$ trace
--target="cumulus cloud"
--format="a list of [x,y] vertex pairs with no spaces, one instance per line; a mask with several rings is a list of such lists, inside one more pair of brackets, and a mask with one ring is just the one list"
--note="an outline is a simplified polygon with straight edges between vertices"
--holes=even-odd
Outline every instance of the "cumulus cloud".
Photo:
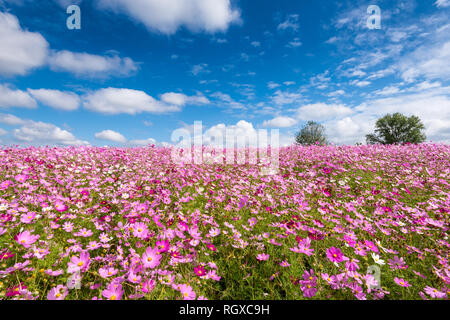
[[60,71],[69,72],[79,76],[101,77],[105,77],[110,75],[127,76],[132,74],[138,70],[138,65],[129,57],[122,58],[115,54],[108,56],[95,55],[87,53],[80,53],[64,50],[62,51],[56,51],[51,53],[48,59],[48,62],[51,69],[55,71]]
[[172,0],[168,1],[152,0],[98,0],[100,7],[111,10],[117,13],[124,13],[136,20],[142,23],[150,30],[170,35],[176,33],[179,28],[184,27],[194,32],[206,32],[210,33],[226,31],[231,23],[240,23],[240,15],[239,11],[231,6],[230,0]]
[[106,140],[114,142],[123,143],[127,142],[127,139],[121,134],[115,131],[111,130],[105,130],[98,133],[95,133],[95,137],[99,139]]
[[32,69],[39,67],[45,64],[46,59],[48,52],[48,43],[41,34],[27,31],[22,29],[18,19],[14,15],[0,11],[0,75],[12,76],[17,75],[25,75]]
[[83,107],[89,110],[106,114],[128,114],[133,115],[144,112],[160,114],[161,113],[180,111],[180,107],[175,105],[170,105],[157,100],[142,91],[130,89],[118,88],[113,88],[109,88],[101,89],[88,94],[83,97]]
[[296,124],[297,122],[297,120],[293,118],[281,116],[280,117],[276,117],[273,119],[262,122],[264,127],[283,128],[290,127]]
[[68,131],[60,128],[56,125],[39,121],[27,120],[18,118],[12,115],[4,114],[0,114],[0,122],[6,123],[10,125],[21,125],[21,127],[17,128],[12,131],[12,136],[13,140],[10,140],[10,142],[29,145],[55,145],[70,146],[89,145],[89,142],[78,139],[71,133]]
[[29,88],[28,91],[36,100],[45,105],[53,108],[63,110],[70,111],[78,109],[80,103],[80,99],[77,94],[70,92],[65,92],[57,90],[44,89],[40,89],[34,90]]
[[29,108],[37,108],[37,103],[31,96],[28,92],[12,89],[6,85],[0,84],[0,108],[18,107]]
[[118,132],[108,129],[109,130],[104,130],[95,134],[95,137],[98,139],[114,142],[123,145],[131,147],[142,146],[157,144],[157,142],[155,139],[151,138],[144,139],[128,140],[125,136]]
[[297,119],[302,120],[309,120],[322,121],[331,119],[336,118],[341,118],[345,116],[349,115],[353,113],[352,109],[344,105],[340,104],[333,104],[318,103],[314,104],[310,104],[302,106],[297,110]]

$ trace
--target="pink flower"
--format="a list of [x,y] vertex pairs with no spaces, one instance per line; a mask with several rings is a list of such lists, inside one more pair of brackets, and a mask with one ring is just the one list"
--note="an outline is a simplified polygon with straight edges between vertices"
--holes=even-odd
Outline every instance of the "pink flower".
[[206,271],[204,267],[205,266],[199,265],[198,266],[194,268],[194,271],[197,276],[201,277],[205,275],[206,275]]
[[263,261],[267,261],[269,258],[269,254],[268,254],[260,253],[262,254],[258,254],[256,258],[258,259],[256,260]]
[[179,289],[182,295],[184,300],[194,300],[196,296],[196,294],[193,290],[191,286],[184,284],[179,286]]
[[59,212],[63,212],[67,210],[68,208],[68,206],[63,203],[64,202],[58,201],[55,205],[55,209]]
[[110,268],[100,268],[99,270],[99,274],[102,278],[106,278],[105,279],[115,275],[118,273],[118,270],[112,267],[108,267]]
[[122,289],[122,285],[117,283],[112,282],[108,285],[107,289],[103,290],[102,293],[103,297],[104,297],[110,300],[121,300],[122,295],[123,293]]
[[38,235],[33,235],[27,230],[23,232],[16,235],[15,239],[18,243],[22,245],[26,248],[28,248],[39,239],[40,236]]
[[371,241],[367,240],[365,240],[365,244],[368,249],[376,253],[380,252],[379,251],[378,247]]
[[158,266],[162,257],[158,252],[158,250],[156,246],[153,250],[151,247],[148,247],[145,253],[143,254],[142,259],[143,264],[145,268],[149,268],[152,269]]
[[133,236],[137,237],[141,239],[145,239],[147,237],[148,233],[148,229],[147,225],[141,222],[139,223],[135,223],[133,226]]
[[446,293],[444,292],[439,291],[436,289],[428,286],[424,288],[425,293],[427,293],[430,297],[434,298],[438,298],[441,299],[446,297]]
[[163,253],[168,251],[170,248],[170,244],[168,240],[163,240],[165,241],[156,241],[156,246],[157,248],[159,253]]
[[32,222],[36,215],[34,212],[29,212],[25,214],[20,215],[22,216],[21,217],[20,221],[23,223],[28,224]]
[[47,299],[50,300],[64,300],[68,293],[68,288],[63,285],[57,285],[56,287],[50,290],[47,296]]
[[149,293],[154,289],[155,285],[155,281],[152,279],[147,279],[141,284],[142,288],[142,291],[145,293]]
[[412,286],[407,282],[409,281],[407,281],[402,278],[395,277],[394,279],[395,283],[396,283],[401,286],[404,287],[408,287]]
[[90,264],[90,260],[89,253],[86,251],[80,253],[80,257],[73,256],[70,262],[68,262],[68,267],[67,272],[70,273],[83,272],[87,270]]
[[28,178],[28,176],[23,174],[20,174],[15,176],[15,180],[21,183],[25,182]]
[[330,247],[332,248],[327,249],[327,255],[328,259],[332,262],[341,263],[339,262],[343,261],[343,257],[344,257],[340,249],[339,249],[335,247]]

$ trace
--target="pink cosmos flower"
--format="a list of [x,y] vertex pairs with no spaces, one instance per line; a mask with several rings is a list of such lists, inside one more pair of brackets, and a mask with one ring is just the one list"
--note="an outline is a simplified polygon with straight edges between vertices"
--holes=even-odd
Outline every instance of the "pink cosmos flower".
[[121,300],[122,295],[123,293],[122,286],[123,285],[112,282],[108,285],[107,289],[103,290],[102,293],[103,297],[104,297],[110,300]]
[[401,286],[404,287],[408,287],[412,286],[407,282],[409,281],[407,281],[402,278],[395,277],[394,279],[395,283],[396,283]]
[[84,251],[80,253],[80,257],[73,256],[70,262],[68,262],[68,267],[67,272],[70,273],[83,272],[87,270],[90,264],[90,259],[88,251]]
[[194,300],[196,296],[196,294],[193,290],[191,286],[184,284],[183,284],[179,286],[179,291],[180,291],[182,295],[184,300]]
[[29,212],[25,214],[23,214],[22,213],[21,218],[20,220],[22,223],[29,224],[33,221],[36,216],[37,215],[33,212]]
[[168,251],[170,248],[170,242],[167,240],[164,240],[160,241],[156,241],[156,246],[158,250],[159,253],[163,253]]
[[57,285],[56,287],[50,290],[47,296],[47,299],[50,300],[64,300],[68,293],[68,288],[63,285]]
[[149,293],[154,289],[155,285],[155,281],[152,279],[148,279],[141,283],[143,293]]
[[142,277],[141,276],[134,272],[136,271],[132,270],[131,270],[128,276],[128,281],[129,281],[136,284],[141,282]]
[[112,267],[107,267],[109,268],[100,268],[99,270],[99,274],[102,278],[106,278],[105,279],[115,275],[118,273],[118,270]]
[[21,183],[25,182],[28,178],[28,176],[23,174],[20,174],[15,176],[15,180]]
[[256,260],[263,261],[267,261],[269,258],[269,254],[268,254],[260,253],[262,254],[258,254],[256,258],[258,259]]
[[145,268],[149,268],[152,269],[158,266],[162,257],[158,252],[158,251],[157,247],[154,248],[148,247],[146,251],[143,255],[142,258],[142,262]]
[[446,297],[446,293],[444,292],[439,291],[436,289],[429,286],[428,286],[424,288],[425,293],[429,295],[432,298],[436,298],[441,299]]
[[332,262],[341,263],[339,262],[343,261],[343,257],[344,257],[340,249],[335,247],[330,247],[332,248],[327,249],[327,255],[328,259]]
[[194,271],[197,276],[201,277],[206,275],[206,270],[203,265],[198,265],[198,266],[194,268]]
[[0,260],[5,260],[10,258],[14,256],[15,254],[11,252],[6,251],[1,253],[0,254]]
[[136,222],[133,226],[133,236],[137,237],[141,239],[145,239],[147,237],[148,233],[148,229],[147,225],[141,222],[137,223]]
[[39,239],[40,236],[38,235],[33,235],[27,230],[23,232],[16,235],[15,239],[18,243],[22,245],[26,248],[28,248]]
[[378,247],[371,241],[367,240],[365,240],[365,246],[370,250],[376,253],[380,252],[379,251]]
[[68,208],[68,206],[62,202],[60,201],[59,201],[55,203],[55,209],[59,212],[65,212]]

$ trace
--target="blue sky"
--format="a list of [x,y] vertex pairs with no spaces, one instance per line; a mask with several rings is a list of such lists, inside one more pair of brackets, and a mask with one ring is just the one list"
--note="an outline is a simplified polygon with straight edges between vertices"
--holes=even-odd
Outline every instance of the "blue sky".
[[[162,144],[171,143],[171,133],[178,128],[191,129],[194,121],[202,121],[205,134],[214,134],[231,127],[242,134],[250,134],[258,129],[280,129],[281,144],[290,144],[304,121],[314,120],[324,124],[330,141],[337,144],[352,144],[365,141],[364,137],[373,130],[376,119],[386,113],[399,112],[418,115],[426,125],[428,140],[450,143],[450,0],[399,1],[374,1],[214,0],[206,1],[118,0],[66,1],[0,0],[0,143],[27,145],[85,145],[139,146],[151,143]],[[68,30],[66,7],[75,3],[81,8],[81,30]],[[381,8],[381,29],[369,29],[367,7],[375,4]]]

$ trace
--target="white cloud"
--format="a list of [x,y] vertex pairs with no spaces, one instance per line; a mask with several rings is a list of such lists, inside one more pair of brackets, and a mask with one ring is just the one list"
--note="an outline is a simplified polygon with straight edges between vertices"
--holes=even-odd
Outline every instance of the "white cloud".
[[128,144],[132,146],[138,146],[155,145],[157,144],[157,142],[156,140],[152,138],[147,138],[149,139],[133,140],[129,141],[129,143]]
[[32,69],[44,65],[48,52],[48,43],[41,34],[27,31],[22,29],[17,18],[15,16],[8,13],[0,12],[0,74],[8,76],[19,75],[25,75]]
[[284,22],[280,23],[277,28],[279,30],[286,30],[290,29],[294,31],[297,31],[299,28],[299,21],[298,23],[299,18],[298,14],[291,14],[293,15],[289,15]]
[[70,111],[78,109],[80,103],[80,99],[77,94],[70,92],[65,92],[57,90],[43,89],[34,90],[32,89],[28,89],[28,92],[38,101],[43,104],[53,108],[63,110]]
[[76,138],[73,134],[54,125],[49,123],[40,122],[36,122],[31,120],[24,120],[24,123],[22,127],[13,130],[13,136],[21,143],[29,144],[34,145],[62,145],[66,146],[81,145],[88,145],[89,142],[80,140]]
[[271,81],[267,83],[268,88],[270,89],[274,89],[281,86],[279,85],[281,84],[279,84]]
[[3,123],[9,125],[17,125],[24,124],[25,122],[25,121],[15,116],[10,114],[6,114],[0,113],[0,123]]
[[439,7],[450,7],[450,0],[437,0],[435,3],[436,6]]
[[99,139],[106,140],[114,142],[122,143],[126,143],[127,141],[127,139],[121,134],[112,130],[105,130],[98,133],[95,133],[95,137]]
[[288,43],[287,47],[296,48],[296,47],[300,47],[302,45],[302,41],[301,43],[300,38],[294,38],[293,40]]
[[252,41],[251,44],[253,47],[260,47],[261,43],[258,41]]
[[194,65],[191,70],[191,73],[196,76],[200,74],[201,73],[210,73],[210,70],[207,69],[208,65],[206,64],[197,64],[199,65]]
[[106,114],[130,114],[132,115],[144,112],[155,113],[163,113],[180,111],[179,106],[169,105],[155,99],[142,91],[130,89],[116,88],[106,88],[90,93],[83,97],[83,107],[89,110]]
[[8,134],[7,133],[7,131],[1,128],[0,129],[0,136]]
[[219,100],[220,101],[219,106],[222,107],[226,106],[227,107],[231,109],[245,109],[245,106],[241,103],[234,100],[230,95],[222,93],[223,92],[214,92],[214,93],[210,95],[210,96]]
[[121,58],[115,54],[108,56],[103,56],[86,53],[80,53],[64,50],[60,51],[54,52],[49,56],[48,61],[51,69],[55,71],[60,71],[69,72],[79,76],[104,77],[111,75],[127,76],[138,70],[138,65],[130,58]]
[[309,120],[323,121],[336,118],[340,118],[344,117],[353,113],[352,109],[344,105],[340,104],[333,104],[317,103],[315,104],[311,104],[305,105],[301,107],[297,110],[297,119],[302,120],[308,121]]
[[297,122],[297,120],[289,117],[287,117],[280,116],[270,120],[264,121],[263,125],[264,127],[283,128],[290,127],[296,124]]
[[422,46],[400,62],[399,67],[402,79],[406,81],[413,81],[422,76],[429,80],[434,79],[441,79],[446,80],[450,79],[450,41],[433,46]]
[[30,96],[30,94],[24,91],[11,89],[6,85],[0,84],[0,108],[18,107],[31,108],[36,108],[37,104],[35,100]]
[[359,80],[354,80],[350,81],[350,84],[353,85],[360,87],[365,87],[371,84],[371,82],[370,81],[362,80],[363,81]]
[[187,104],[198,105],[207,104],[211,102],[204,96],[205,95],[199,94],[195,96],[188,96],[184,94],[180,93],[169,92],[162,95],[161,96],[161,101],[162,101],[168,104],[178,106],[183,106]]
[[163,1],[157,0],[98,0],[100,7],[110,9],[118,13],[124,13],[144,24],[150,31],[157,31],[166,34],[175,34],[179,28],[185,27],[194,32],[206,32],[210,33],[226,31],[231,23],[240,23],[240,15],[239,11],[231,6],[230,0],[167,0]]
[[346,94],[345,93],[345,91],[341,89],[338,90],[334,91],[333,91],[329,93],[328,94],[329,97],[334,97],[342,95]]
[[419,117],[423,122],[426,128],[425,132],[429,141],[450,143],[450,87],[442,87],[430,86],[430,89],[420,89],[415,93],[411,93],[370,100],[354,108],[355,113],[342,119],[335,119],[324,123],[327,129],[327,133],[331,141],[337,143],[341,143],[352,144],[356,142],[365,142],[365,135],[374,131],[374,126],[377,119],[389,113],[399,112],[408,116],[415,115]]
[[283,105],[299,103],[303,100],[303,96],[299,93],[293,92],[289,92],[278,90],[277,90],[273,96],[271,97],[273,103],[280,106]]

